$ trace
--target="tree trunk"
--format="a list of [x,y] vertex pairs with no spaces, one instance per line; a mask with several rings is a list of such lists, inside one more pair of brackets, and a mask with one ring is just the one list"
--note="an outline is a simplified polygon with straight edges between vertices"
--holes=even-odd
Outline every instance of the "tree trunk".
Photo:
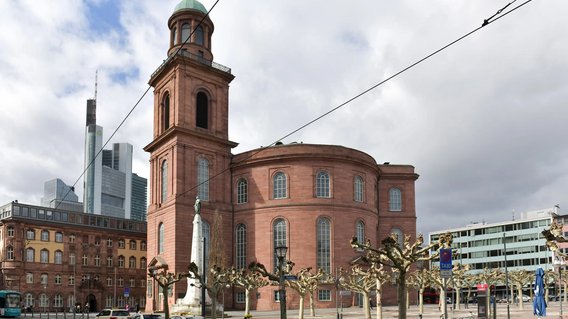
[[162,286],[163,298],[163,307],[165,319],[169,319],[169,314],[168,295],[168,286]]
[[420,288],[419,291],[419,297],[418,295],[419,301],[419,313],[422,314],[423,314],[424,310],[424,302],[423,298],[424,288]]
[[399,286],[397,287],[398,303],[399,316],[397,317],[400,319],[406,319],[406,273],[405,271],[399,270],[399,275],[398,282]]
[[376,313],[377,319],[382,319],[382,300],[381,302],[382,296],[381,285],[379,280],[377,280],[376,302]]
[[409,295],[409,291],[410,290],[406,289],[406,308],[408,309],[410,308],[410,304],[409,299],[410,301]]
[[444,302],[445,304],[446,296],[446,292],[445,287],[441,287],[443,288],[440,288],[439,308],[442,315],[442,317],[444,317],[445,311]]
[[250,314],[250,289],[245,289],[245,313],[246,315]]
[[366,292],[366,291],[362,293],[363,295],[363,308],[365,316],[365,319],[371,319],[370,306],[369,292]]
[[[216,293],[215,295],[211,297],[211,317],[212,319],[216,319],[217,317],[217,298]],[[202,302],[205,302],[205,300],[202,300]],[[203,314],[203,317],[205,317],[205,314]]]
[[455,292],[456,293],[455,304],[458,310],[462,309],[461,308],[461,289],[460,287],[456,287]]
[[299,319],[303,319],[304,317],[304,300],[305,296],[304,294],[300,294],[299,305],[299,310],[298,317]]
[[[568,284],[566,283],[563,284],[563,288],[562,292],[564,293],[563,299],[564,297],[564,302],[567,302],[567,298],[568,296],[566,295],[567,287]],[[561,297],[562,299],[562,294],[559,294],[559,301],[560,299]]]
[[517,295],[519,307],[520,310],[523,310],[522,290],[522,286],[520,285],[518,285],[517,288]]
[[313,293],[315,292],[311,291],[313,292],[310,292],[310,313],[312,317],[314,317],[316,316],[314,296]]

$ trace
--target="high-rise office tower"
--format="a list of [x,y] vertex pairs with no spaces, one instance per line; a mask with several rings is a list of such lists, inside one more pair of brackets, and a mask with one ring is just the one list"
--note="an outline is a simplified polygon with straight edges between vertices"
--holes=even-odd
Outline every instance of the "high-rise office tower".
[[44,183],[44,195],[41,200],[41,205],[46,207],[50,207],[54,208],[57,207],[61,209],[70,210],[79,212],[83,212],[83,207],[82,203],[78,201],[78,197],[75,193],[73,187],[66,185],[61,179],[57,178],[48,181]]
[[100,198],[102,182],[102,156],[99,154],[102,147],[102,136],[103,130],[101,126],[96,125],[96,99],[89,99],[87,102],[86,127],[85,138],[85,160],[84,165],[85,169],[84,178],[84,192],[83,196],[84,208],[84,213],[101,214],[101,205]]

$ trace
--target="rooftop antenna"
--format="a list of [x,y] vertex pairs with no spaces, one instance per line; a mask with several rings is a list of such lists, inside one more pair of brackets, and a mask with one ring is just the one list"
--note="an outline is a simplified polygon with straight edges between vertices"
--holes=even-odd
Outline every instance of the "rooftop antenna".
[[96,102],[97,97],[97,93],[98,79],[98,69],[96,70],[95,81],[95,86],[94,99]]

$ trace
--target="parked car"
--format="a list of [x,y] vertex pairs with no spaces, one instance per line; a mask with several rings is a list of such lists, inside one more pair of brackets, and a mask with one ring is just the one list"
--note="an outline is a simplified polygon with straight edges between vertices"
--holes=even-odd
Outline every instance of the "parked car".
[[132,314],[131,319],[160,319],[164,318],[161,316],[163,315],[157,314],[138,313],[137,313],[133,315]]
[[96,315],[96,319],[130,319],[130,314],[128,310],[124,309],[103,309],[101,312]]
[[[526,295],[522,295],[522,301],[525,302],[530,302],[531,300],[531,298],[530,297]],[[515,298],[516,303],[517,302],[519,301],[518,296]]]

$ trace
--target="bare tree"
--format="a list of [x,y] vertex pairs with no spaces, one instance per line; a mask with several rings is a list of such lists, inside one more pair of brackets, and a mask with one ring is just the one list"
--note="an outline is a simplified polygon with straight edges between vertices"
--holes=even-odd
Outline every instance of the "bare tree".
[[517,291],[517,295],[519,299],[519,310],[523,310],[522,290],[524,286],[531,283],[534,279],[534,274],[528,271],[524,270],[514,270],[509,272],[509,278],[512,286],[516,287]]
[[[300,297],[299,306],[299,314],[298,318],[303,319],[304,315],[304,304],[305,296],[309,294],[310,296],[310,303],[311,315],[315,317],[315,304],[313,300],[313,293],[317,288],[320,279],[325,276],[325,272],[321,269],[320,269],[314,274],[311,273],[311,267],[301,269],[296,275],[297,280],[286,281],[287,285],[298,293]],[[293,263],[290,269],[290,271],[293,267]]]
[[432,284],[429,271],[425,269],[421,269],[414,272],[409,276],[409,280],[410,284],[418,290],[419,296],[419,313],[423,315],[424,309],[424,300],[423,296],[425,289],[431,286]]
[[461,265],[460,263],[456,263],[453,267],[452,274],[452,285],[456,290],[456,298],[455,302],[457,309],[461,309],[461,292],[463,288],[469,287],[469,281],[465,278],[467,278],[467,271],[469,271],[469,265]]
[[212,306],[211,309],[211,315],[213,319],[216,319],[217,313],[217,300],[216,296],[230,283],[229,274],[230,276],[230,270],[228,269],[216,266],[217,265],[210,266],[209,271],[209,275],[207,276],[207,280],[205,283],[202,277],[199,273],[198,267],[192,262],[190,265],[189,270],[190,274],[199,281],[201,287],[204,287],[211,297]]
[[370,304],[370,292],[379,288],[377,291],[377,318],[382,318],[382,308],[380,292],[382,285],[390,276],[385,273],[382,265],[371,262],[368,268],[364,268],[359,265],[353,265],[348,272],[341,268],[340,268],[339,273],[340,281],[342,286],[352,291],[359,293],[363,295],[363,303],[365,319],[371,319]]
[[[169,319],[169,309],[168,296],[169,288],[175,283],[181,280],[181,279],[191,277],[191,272],[183,273],[185,272],[176,273],[168,272],[168,266],[166,263],[165,265],[151,266],[148,269],[148,273],[150,277],[154,279],[162,290],[164,295],[163,302],[163,307],[164,311],[165,319]],[[196,265],[192,262],[193,266]],[[188,267],[191,268],[192,264]]]
[[392,268],[398,273],[397,282],[397,288],[399,319],[406,318],[406,276],[412,265],[419,260],[430,260],[438,257],[438,252],[430,256],[430,251],[437,250],[442,246],[447,247],[451,247],[452,236],[449,232],[440,236],[437,242],[424,246],[424,240],[423,235],[419,235],[414,243],[410,243],[410,236],[405,234],[402,244],[399,244],[397,234],[392,234],[381,242],[382,247],[378,248],[372,247],[369,239],[364,243],[359,243],[355,236],[351,241],[351,246],[356,249],[362,249],[367,252],[363,260],[367,262],[381,264]]
[[488,313],[491,313],[490,301],[491,295],[491,287],[499,283],[504,281],[503,279],[504,275],[500,268],[490,269],[486,267],[481,273],[475,274],[478,282],[486,283],[488,287],[487,286],[487,291],[486,306],[488,310]]
[[229,280],[231,284],[236,287],[242,287],[245,291],[245,315],[250,315],[250,295],[251,291],[252,291],[265,286],[269,284],[268,283],[261,274],[257,272],[249,271],[244,268],[238,270],[232,267],[229,272]]

